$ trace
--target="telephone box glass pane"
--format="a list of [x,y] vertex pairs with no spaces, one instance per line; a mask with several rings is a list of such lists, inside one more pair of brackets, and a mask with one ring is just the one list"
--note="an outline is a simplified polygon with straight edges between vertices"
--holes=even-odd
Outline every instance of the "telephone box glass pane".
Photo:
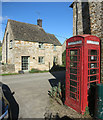
[[96,80],[96,76],[90,76],[90,81]]
[[88,61],[97,61],[97,56],[89,56],[88,59]]
[[70,60],[73,61],[77,61],[77,56],[70,56]]
[[89,63],[88,66],[88,68],[96,68],[97,67],[97,63]]
[[77,73],[77,69],[74,69],[70,68],[70,73],[78,74]]
[[70,55],[72,56],[73,55],[77,55],[77,50],[70,50]]
[[99,53],[98,55],[99,51],[98,50],[90,49],[88,51],[88,84],[90,88],[90,84],[95,83],[95,81],[99,80],[98,79],[99,67],[98,69],[99,65]]
[[90,82],[90,87],[97,84],[95,83],[97,82],[92,82],[91,84]]
[[77,67],[77,63],[71,62],[70,63],[70,67]]
[[76,99],[76,95],[70,92],[70,97],[74,98],[75,99]]
[[75,80],[77,80],[77,76],[75,75],[70,74],[70,79]]
[[90,74],[97,74],[97,69],[91,69],[90,72]]
[[97,50],[91,50],[90,55],[97,55]]
[[77,89],[71,86],[70,87],[70,91],[75,93],[77,90]]
[[78,64],[79,66],[80,56],[80,50],[78,49],[73,49],[75,50],[70,50],[70,59],[69,64],[70,66],[69,70],[70,68],[70,97],[71,97],[78,100],[79,96],[79,85],[78,81],[79,77],[78,79],[78,74],[77,74],[79,71]]
[[70,85],[77,87],[75,86],[77,86],[77,82],[71,81],[70,79]]

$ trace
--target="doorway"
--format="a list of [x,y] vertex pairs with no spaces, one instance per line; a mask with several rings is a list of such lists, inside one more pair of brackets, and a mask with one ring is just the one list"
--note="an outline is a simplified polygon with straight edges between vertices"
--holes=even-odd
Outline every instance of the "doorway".
[[29,56],[22,56],[21,60],[22,58],[22,66],[21,67],[23,71],[28,71],[29,69]]

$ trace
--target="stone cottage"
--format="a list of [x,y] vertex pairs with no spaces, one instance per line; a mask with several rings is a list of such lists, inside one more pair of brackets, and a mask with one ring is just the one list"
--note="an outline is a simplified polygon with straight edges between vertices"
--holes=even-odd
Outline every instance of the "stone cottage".
[[62,64],[62,48],[61,44],[56,37],[52,34],[46,33],[42,27],[42,20],[40,19],[37,20],[37,25],[30,24],[17,21],[9,19],[6,27],[2,45],[2,62],[8,64],[13,64],[15,67],[15,72],[17,72],[21,70],[26,71],[28,71],[32,69],[33,68],[41,70],[48,70],[52,68],[53,67],[53,63],[60,65]]
[[77,35],[88,34],[94,35],[100,38],[101,42],[101,79],[103,82],[103,2],[73,2],[70,7],[73,8],[73,36]]

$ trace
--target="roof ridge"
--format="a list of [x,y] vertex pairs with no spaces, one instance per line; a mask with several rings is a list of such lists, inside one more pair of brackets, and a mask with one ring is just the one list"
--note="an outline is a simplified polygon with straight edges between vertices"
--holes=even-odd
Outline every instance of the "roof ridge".
[[[19,23],[32,25],[39,27],[40,26],[36,25],[29,23],[22,22],[10,19],[7,20],[10,21],[11,21]],[[44,28],[42,28],[42,29],[43,29]],[[40,28],[41,28],[41,27],[40,27]]]

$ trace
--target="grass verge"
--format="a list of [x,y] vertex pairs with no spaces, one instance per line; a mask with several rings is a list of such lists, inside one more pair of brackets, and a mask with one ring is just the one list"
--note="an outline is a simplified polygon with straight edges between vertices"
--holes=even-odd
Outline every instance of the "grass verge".
[[18,75],[20,73],[6,73],[4,74],[0,74],[0,76],[4,76],[11,75]]

